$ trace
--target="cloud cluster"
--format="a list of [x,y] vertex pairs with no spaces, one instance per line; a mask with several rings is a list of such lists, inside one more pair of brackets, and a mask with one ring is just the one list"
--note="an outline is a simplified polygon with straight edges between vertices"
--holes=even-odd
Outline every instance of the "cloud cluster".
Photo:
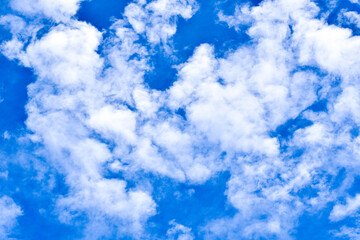
[[[218,236],[235,234],[232,229],[247,222],[242,234],[248,237],[261,234],[275,234],[284,239],[289,238],[297,218],[304,211],[317,211],[328,203],[344,196],[354,181],[354,172],[358,167],[358,137],[353,135],[352,130],[358,128],[357,114],[358,98],[356,93],[360,87],[357,81],[359,74],[356,66],[360,63],[353,53],[359,49],[360,39],[352,34],[351,30],[327,24],[324,18],[315,18],[319,11],[318,7],[310,1],[267,1],[240,14],[237,10],[234,17],[221,17],[232,27],[236,17],[239,24],[246,24],[243,19],[252,18],[248,33],[256,42],[256,52],[242,55],[241,59],[254,59],[254,56],[260,56],[260,66],[254,74],[250,74],[247,78],[252,84],[251,88],[255,90],[258,83],[254,77],[260,75],[261,84],[260,91],[267,90],[266,83],[273,85],[268,97],[271,101],[262,103],[269,112],[265,115],[270,116],[266,126],[274,130],[283,124],[296,118],[304,119],[311,122],[310,126],[293,130],[292,136],[288,140],[280,138],[284,151],[278,158],[258,160],[255,164],[251,158],[238,173],[234,174],[229,182],[228,198],[232,204],[241,211],[233,220],[235,225],[224,230],[217,225],[226,227],[229,221],[221,220],[208,226]],[[357,211],[356,200],[349,199],[347,206],[336,205],[330,216],[330,220],[338,220],[347,217]],[[338,188],[332,189],[340,170],[345,168],[347,177]],[[312,104],[326,100],[326,108],[319,112],[312,109]],[[312,188],[314,195],[302,195],[301,190],[305,188]],[[257,220],[267,214],[266,221]],[[272,105],[271,98],[279,99]],[[350,16],[351,12],[340,13]],[[237,61],[236,66],[244,66]],[[252,65],[245,69],[255,69]],[[274,86],[277,81],[277,91]],[[294,89],[290,86],[295,83]],[[265,95],[260,92],[258,96]],[[296,154],[300,150],[301,155]],[[253,224],[248,223],[255,220]]]
[[[134,141],[135,119],[133,113],[121,104],[109,104],[110,99],[106,96],[108,87],[104,80],[97,78],[101,73],[103,61],[96,52],[98,46],[101,40],[100,32],[88,24],[80,22],[72,22],[70,26],[61,24],[55,27],[42,38],[30,44],[23,55],[22,62],[27,66],[32,67],[38,76],[38,80],[29,86],[29,102],[27,106],[28,118],[26,122],[28,129],[33,132],[31,139],[44,145],[47,159],[57,168],[60,173],[65,175],[66,182],[71,188],[68,195],[58,200],[57,205],[61,210],[60,219],[65,222],[70,222],[82,212],[86,212],[92,224],[102,225],[98,222],[118,222],[120,231],[141,234],[141,223],[155,213],[155,204],[147,190],[134,189],[128,190],[126,182],[120,179],[106,178],[103,172],[104,166],[113,161],[116,156],[102,139],[108,137],[125,141]],[[91,238],[96,239],[109,231],[100,227],[89,227],[91,234]],[[101,134],[102,138],[97,138],[95,134]]]
[[[55,21],[61,21],[40,38],[35,35],[42,26],[37,21],[27,22],[20,17],[12,15],[2,16],[2,24],[7,25],[14,37],[1,45],[2,53],[10,59],[17,59],[26,67],[32,68],[37,77],[37,81],[27,87],[29,99],[26,109],[28,116],[26,123],[29,133],[28,138],[34,143],[43,146],[36,151],[39,157],[45,157],[51,166],[63,175],[70,192],[56,200],[56,204],[60,220],[65,223],[72,223],[87,218],[88,226],[84,234],[85,239],[97,239],[102,236],[123,235],[142,236],[144,222],[156,212],[156,205],[151,196],[151,188],[144,186],[128,186],[126,179],[132,180],[136,172],[143,170],[167,175],[184,181],[184,173],[176,164],[165,160],[150,141],[155,129],[160,132],[168,130],[168,122],[154,127],[151,123],[142,126],[139,122],[155,121],[160,102],[160,93],[147,89],[143,83],[143,76],[150,68],[147,63],[148,53],[146,48],[136,43],[139,37],[136,27],[130,28],[126,26],[133,20],[118,20],[112,27],[112,37],[108,39],[104,51],[107,56],[103,58],[96,52],[102,41],[102,34],[90,24],[71,19],[72,11],[53,15],[51,11],[66,11],[61,6],[40,4],[38,10],[35,5],[29,10],[23,4],[21,11],[25,14],[33,14],[42,17],[52,15]],[[178,1],[158,1],[147,4],[147,11],[154,17],[147,33],[163,35],[163,29],[169,28],[176,29],[174,16],[180,15],[188,19],[193,13],[196,2]],[[169,129],[173,132],[175,144],[183,134],[175,129]],[[110,177],[107,172],[114,174],[125,173],[125,179]],[[163,135],[162,143],[169,144],[167,135]],[[175,33],[173,32],[162,39],[165,41]],[[13,2],[11,7],[15,8],[17,2]],[[70,6],[75,6],[78,2],[71,4],[67,2]],[[152,36],[148,42],[153,43]],[[139,6],[146,4],[138,2]],[[187,171],[193,171],[189,166]],[[174,11],[169,14],[168,9]],[[198,169],[203,170],[199,164]]]
[[[33,153],[43,158],[64,177],[70,192],[55,200],[60,220],[67,223],[86,219],[88,224],[83,236],[87,239],[128,235],[135,238],[145,237],[144,226],[148,218],[156,214],[156,204],[152,197],[152,188],[146,176],[150,174],[188,184],[202,184],[221,171],[229,171],[231,175],[226,191],[227,201],[238,210],[234,217],[220,218],[204,224],[203,233],[209,239],[269,238],[289,239],[295,230],[298,217],[308,211],[320,211],[329,203],[336,203],[329,217],[332,222],[349,217],[355,217],[360,205],[358,194],[354,199],[346,196],[359,168],[360,139],[358,135],[360,101],[359,64],[360,38],[352,35],[352,30],[328,24],[315,3],[309,0],[284,0],[264,1],[257,6],[237,6],[234,16],[227,16],[220,12],[219,19],[239,31],[246,28],[252,42],[240,45],[221,58],[216,56],[214,47],[206,43],[198,46],[187,61],[177,66],[177,80],[169,89],[162,91],[151,89],[144,83],[144,75],[151,70],[149,63],[153,46],[160,43],[165,49],[176,32],[177,16],[188,20],[198,9],[197,2],[190,0],[159,0],[148,2],[140,0],[129,4],[124,10],[124,18],[113,23],[106,40],[94,26],[71,18],[75,13],[80,1],[60,1],[55,5],[41,0],[30,6],[28,1],[13,0],[10,6],[23,14],[45,16],[59,23],[38,39],[36,33],[42,26],[35,22],[26,22],[20,16],[8,15],[1,18],[0,23],[8,26],[13,36],[12,40],[2,43],[1,50],[4,55],[32,69],[38,79],[28,86],[27,121],[27,138],[37,145]],[[166,235],[171,239],[194,239],[190,229],[173,221]],[[351,12],[342,11],[342,15],[355,24],[358,18]],[[335,186],[335,180],[342,169],[347,173],[345,179]],[[316,105],[325,101],[325,108],[316,111]],[[337,203],[341,197],[348,197],[345,205]],[[145,36],[146,42],[138,41]],[[348,228],[344,227],[343,236]]]

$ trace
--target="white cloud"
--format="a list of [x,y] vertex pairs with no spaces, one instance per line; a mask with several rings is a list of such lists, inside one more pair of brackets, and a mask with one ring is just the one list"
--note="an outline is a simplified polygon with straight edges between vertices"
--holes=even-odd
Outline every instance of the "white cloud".
[[169,39],[176,33],[176,27],[177,17],[180,16],[185,19],[191,18],[197,10],[198,6],[195,0],[156,0],[146,4],[146,1],[137,1],[137,3],[130,3],[125,9],[124,14],[135,31],[139,34],[145,34],[149,42],[153,44],[163,43],[166,47]]
[[[240,48],[223,59],[215,59],[214,48],[206,44],[199,46],[187,62],[179,66],[179,80],[166,92],[151,91],[143,86],[143,74],[148,68],[146,61],[148,55],[145,49],[135,42],[138,34],[145,33],[151,43],[166,42],[175,32],[165,30],[177,28],[172,19],[176,14],[188,19],[195,12],[195,3],[186,1],[155,1],[146,5],[142,2],[130,4],[124,13],[134,30],[127,28],[121,19],[112,26],[116,34],[110,41],[113,45],[105,50],[110,67],[101,75],[104,60],[95,52],[101,41],[101,35],[93,26],[75,21],[58,25],[42,38],[31,43],[18,57],[26,66],[34,68],[39,80],[28,87],[30,100],[27,106],[28,115],[27,126],[34,134],[33,138],[45,145],[47,159],[65,175],[67,183],[71,187],[69,196],[58,201],[58,207],[70,209],[70,213],[60,215],[65,222],[73,213],[85,212],[94,223],[107,221],[93,217],[100,216],[121,219],[120,223],[131,222],[129,229],[133,234],[140,231],[142,222],[156,211],[148,191],[134,190],[143,200],[140,209],[131,197],[133,192],[125,190],[125,181],[105,179],[102,175],[102,170],[107,163],[111,163],[114,170],[135,174],[139,169],[184,181],[201,184],[215,173],[226,168],[231,169],[233,176],[229,184],[229,200],[248,219],[261,213],[273,215],[267,223],[251,222],[243,227],[248,236],[259,230],[264,223],[268,232],[287,235],[282,229],[290,229],[281,212],[272,213],[264,209],[275,202],[279,208],[287,208],[287,204],[297,204],[296,199],[288,195],[292,188],[308,182],[309,178],[305,170],[304,179],[292,180],[295,176],[290,176],[288,186],[281,188],[283,182],[270,181],[277,175],[289,171],[279,157],[279,144],[276,138],[269,136],[269,132],[290,118],[295,117],[304,109],[316,100],[315,87],[318,80],[315,75],[305,71],[292,74],[293,66],[288,63],[293,61],[283,43],[287,36],[287,23],[275,25],[281,29],[280,34],[274,34],[258,24],[248,31],[259,41],[257,45]],[[160,110],[161,106],[175,111],[179,108],[184,108],[187,120]],[[112,147],[91,136],[94,132],[111,143]],[[263,189],[264,198],[252,194],[260,185]],[[267,19],[262,19],[264,14],[254,11],[254,18],[266,23]],[[223,152],[227,152],[225,162],[219,157]],[[238,155],[249,155],[248,159],[234,158]],[[138,59],[128,60],[135,53],[139,55]],[[246,204],[239,204],[244,199],[252,199]],[[130,214],[131,209],[138,209],[135,215]],[[124,186],[115,190],[112,185]]]
[[0,24],[8,28],[13,35],[19,34],[23,34],[26,26],[26,22],[20,17],[13,15],[5,15],[0,17]]
[[106,106],[92,113],[90,113],[90,117],[88,121],[88,126],[100,133],[105,137],[112,139],[121,138],[126,139],[130,143],[134,144],[136,140],[135,132],[136,124],[136,114],[131,111],[127,109],[122,110],[113,108],[112,106]]
[[360,239],[360,232],[358,228],[345,227],[341,227],[339,231],[333,231],[332,233],[337,237],[345,238],[349,239],[356,240]]
[[169,225],[172,226],[167,232],[167,239],[175,240],[193,240],[194,238],[193,233],[192,235],[191,229],[175,222],[175,220],[173,220],[169,222]]
[[[151,44],[167,44],[176,31],[176,19],[180,16],[188,20],[197,10],[196,1],[174,0],[157,0],[149,3],[138,1],[127,6],[124,13],[125,19],[116,21],[111,28],[112,32],[104,45],[103,58],[97,52],[98,46],[103,43],[102,35],[94,26],[68,18],[79,1],[67,2],[68,7],[51,9],[46,5],[23,6],[23,13],[30,14],[40,13],[47,16],[54,11],[55,21],[68,21],[54,26],[41,38],[32,40],[24,50],[24,39],[19,35],[26,31],[22,20],[12,15],[2,19],[2,24],[9,24],[14,37],[2,45],[2,52],[10,59],[18,58],[25,66],[32,68],[38,77],[28,88],[29,101],[26,107],[28,118],[26,122],[32,141],[42,144],[41,155],[65,177],[66,184],[70,187],[68,195],[58,199],[57,205],[61,220],[70,224],[83,214],[88,217],[87,238],[94,239],[111,234],[114,227],[120,236],[128,234],[141,239],[144,221],[156,213],[156,204],[152,199],[150,186],[139,184],[129,189],[126,181],[136,179],[138,173],[148,172],[186,183],[202,184],[220,171],[228,170],[232,173],[226,191],[228,201],[239,211],[234,217],[214,220],[204,228],[209,238],[250,238],[275,236],[280,239],[289,239],[299,217],[305,210],[314,211],[343,195],[348,183],[331,192],[324,173],[336,176],[340,168],[359,169],[359,164],[353,160],[359,157],[360,138],[351,136],[352,123],[359,124],[359,108],[358,57],[354,53],[359,52],[360,40],[352,35],[351,30],[327,24],[324,19],[315,18],[320,10],[309,0],[293,1],[265,1],[258,6],[237,8],[234,16],[219,15],[220,20],[235,28],[242,24],[250,25],[247,32],[252,39],[252,44],[242,46],[220,58],[215,57],[214,47],[208,44],[199,45],[186,62],[177,66],[179,79],[166,91],[150,90],[144,83],[144,73],[149,70],[150,46],[143,46],[137,41],[143,33]],[[297,118],[305,118],[313,123],[302,129],[289,129],[290,135],[279,140],[274,134],[278,127]],[[347,205],[336,205],[330,219],[339,219],[358,211],[357,199],[348,199]],[[184,239],[194,239],[190,229],[172,221],[167,235],[173,239],[178,233]],[[307,108],[322,98],[328,98],[327,112],[315,113]],[[105,176],[107,171],[124,173],[124,179],[112,179]],[[317,193],[306,197],[300,194],[305,187]],[[338,87],[330,87],[336,77],[342,78]],[[184,110],[186,120],[174,112]],[[300,156],[292,155],[298,150],[304,151]]]
[[249,5],[245,5],[241,6],[241,7],[237,5],[235,8],[235,10],[234,15],[229,15],[231,16],[225,15],[221,10],[218,14],[218,17],[220,21],[227,23],[227,24],[229,27],[233,27],[237,30],[239,30],[239,26],[243,25],[247,25],[250,24],[252,19],[250,13],[250,9]]
[[360,26],[360,16],[357,12],[353,11],[346,11],[342,10],[338,15],[338,21],[341,23],[351,24],[355,24],[359,29]]
[[[174,109],[181,107],[186,109],[188,121],[199,131],[203,134],[214,144],[221,144],[222,149],[226,151],[235,152],[240,151],[250,153],[254,151],[266,154],[273,155],[277,155],[277,141],[265,135],[266,128],[262,115],[264,111],[259,100],[252,95],[241,81],[223,86],[217,80],[221,77],[218,71],[219,65],[214,57],[212,48],[208,45],[201,45],[195,52],[193,57],[185,64],[180,68],[179,75],[180,78],[169,91],[170,97],[170,106]],[[223,81],[230,81],[225,75]],[[228,73],[228,68],[223,70]],[[261,143],[261,144],[254,144],[254,142]],[[256,148],[261,145],[261,149]]]
[[41,29],[42,25],[37,23],[33,24],[29,24],[24,21],[20,16],[10,15],[5,15],[0,17],[0,25],[4,26],[5,28],[9,29],[12,34],[12,39],[2,42],[0,46],[0,49],[3,55],[12,60],[18,58],[21,54],[24,46],[29,40],[31,38],[35,37],[36,33]]
[[345,205],[339,204],[335,205],[332,211],[329,216],[330,220],[334,221],[338,221],[343,219],[349,216],[353,215],[359,210],[360,206],[360,195],[358,194],[353,198],[347,198],[346,204]]
[[11,8],[25,15],[32,16],[38,16],[50,18],[57,22],[63,21],[67,21],[74,15],[75,15],[79,7],[81,0],[59,0],[55,1],[49,0],[10,0],[10,4]]
[[[353,170],[358,167],[357,161],[352,161],[357,155],[357,140],[351,141],[348,123],[349,119],[357,123],[357,97],[356,92],[359,86],[349,79],[358,79],[357,60],[351,52],[358,48],[359,41],[358,37],[353,37],[350,30],[328,25],[322,20],[313,19],[319,9],[310,1],[283,1],[265,1],[258,6],[235,11],[235,16],[223,18],[232,28],[240,24],[249,24],[248,18],[252,20],[247,34],[252,37],[255,45],[242,47],[220,62],[221,77],[225,86],[231,85],[233,91],[242,82],[243,92],[235,96],[246,96],[244,89],[253,100],[243,100],[247,104],[257,102],[257,105],[252,104],[251,110],[239,112],[256,123],[257,130],[264,129],[260,136],[268,136],[268,132],[296,116],[307,118],[315,123],[311,126],[296,131],[293,138],[284,144],[291,147],[283,154],[265,155],[267,158],[257,156],[262,151],[252,151],[253,155],[241,157],[231,166],[232,176],[228,184],[228,198],[230,203],[241,211],[232,219],[220,219],[208,224],[209,237],[226,234],[227,238],[244,237],[272,234],[285,239],[290,238],[288,234],[295,226],[297,217],[308,207],[314,211],[320,206],[325,207],[325,203],[333,201],[344,193],[346,187],[345,183],[336,193],[329,191],[330,186],[322,176],[321,171],[336,175],[342,166]],[[329,113],[317,114],[309,111],[299,114],[318,99],[316,89],[323,89],[319,97],[328,97]],[[327,78],[334,79],[334,75],[342,77],[340,96],[333,95],[336,88],[329,90]],[[306,186],[311,187],[318,195],[307,199],[295,194]],[[324,72],[334,74],[320,78],[312,70],[299,70],[303,66],[315,66]],[[221,106],[212,111],[217,114],[208,114],[206,118],[210,123],[225,107]],[[228,119],[222,115],[221,121],[207,129],[208,134]],[[289,155],[291,150],[304,149],[303,154],[295,158]],[[289,209],[295,206],[297,210],[286,216],[278,209]],[[227,136],[235,132],[236,139],[245,134],[236,133],[236,128],[232,127]],[[241,129],[250,130],[251,136],[257,133],[247,125]],[[190,93],[195,102],[199,101],[195,91]],[[185,101],[187,110],[192,107],[193,101]],[[212,100],[221,97],[221,90],[216,90],[216,96]],[[237,101],[233,99],[226,102],[226,106]],[[260,221],[258,217],[267,215],[266,220]],[[227,90],[223,95],[229,97],[231,92]],[[258,140],[250,144],[253,148]],[[265,150],[265,144],[258,144]],[[187,116],[191,122],[191,112]],[[188,88],[198,89],[197,85]],[[242,125],[248,121],[241,120]],[[229,109],[223,112],[231,113]],[[208,92],[208,96],[215,95]],[[218,135],[215,139],[221,139]],[[202,123],[202,127],[207,125]],[[247,145],[242,143],[242,147]]]
[[[109,179],[103,176],[104,166],[109,162],[113,162],[116,158],[106,144],[90,136],[95,133],[119,143],[118,147],[126,147],[128,143],[134,143],[135,139],[136,114],[132,112],[123,105],[108,103],[117,99],[110,99],[111,92],[105,92],[109,89],[106,80],[102,81],[99,77],[103,67],[103,61],[96,52],[101,40],[101,34],[93,27],[85,23],[74,21],[67,25],[60,24],[52,29],[40,39],[31,42],[17,57],[25,66],[33,68],[38,77],[37,81],[28,87],[29,101],[26,107],[28,118],[26,122],[28,129],[33,133],[29,137],[34,141],[41,143],[45,147],[39,153],[47,159],[49,163],[65,176],[65,182],[70,186],[68,196],[58,199],[57,206],[61,220],[67,223],[73,223],[78,215],[85,214],[89,219],[88,235],[95,239],[104,235],[110,234],[115,229],[115,233],[138,236],[142,235],[142,227],[147,218],[155,214],[156,205],[152,199],[148,189],[126,189],[126,182],[121,180]],[[110,222],[115,228],[102,231]],[[123,74],[128,73],[130,68],[120,69]],[[114,82],[108,79],[113,86]],[[136,76],[136,73],[128,77]]]
[[56,26],[39,41],[35,41],[27,47],[25,55],[20,57],[25,66],[33,67],[38,76],[45,81],[50,80],[59,87],[68,86],[78,87],[86,81],[86,85],[94,82],[95,75],[100,69],[102,65],[102,61],[95,52],[101,40],[101,34],[95,28],[88,24],[81,22],[74,21],[71,26],[61,25]]
[[101,178],[95,179],[88,179],[87,176],[77,175],[68,180],[74,188],[71,195],[60,199],[57,203],[60,213],[60,220],[66,223],[72,223],[79,213],[84,212],[89,218],[91,223],[97,222],[98,226],[95,230],[90,228],[87,234],[87,239],[96,239],[114,233],[112,227],[108,228],[105,226],[114,226],[117,230],[117,234],[121,236],[130,234],[134,237],[140,237],[143,233],[143,225],[147,218],[155,214],[155,204],[151,197],[145,192],[138,190],[126,191],[126,182],[114,179],[105,179]]
[[1,211],[0,218],[0,237],[3,239],[7,239],[8,235],[10,234],[17,223],[16,219],[20,216],[22,215],[22,213],[21,208],[17,205],[15,203],[10,197],[6,196],[2,196],[0,199],[0,213]]

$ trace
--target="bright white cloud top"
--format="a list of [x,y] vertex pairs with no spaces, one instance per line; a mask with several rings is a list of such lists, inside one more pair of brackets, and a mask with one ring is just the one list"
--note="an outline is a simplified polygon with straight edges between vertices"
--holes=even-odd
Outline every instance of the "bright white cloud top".
[[[360,199],[358,191],[354,191],[360,168],[360,138],[358,132],[360,121],[360,38],[349,25],[360,26],[359,12],[342,9],[335,18],[337,24],[330,23],[328,19],[338,2],[322,4],[308,0],[266,0],[258,4],[239,2],[232,10],[233,16],[218,7],[214,21],[249,37],[249,41],[238,43],[221,56],[213,44],[204,42],[196,47],[189,58],[174,66],[177,72],[175,81],[166,89],[151,88],[145,79],[146,73],[158,70],[152,66],[151,61],[159,50],[170,59],[183,49],[176,49],[174,39],[179,21],[189,21],[203,6],[194,0],[141,0],[130,2],[125,7],[121,18],[115,19],[109,29],[101,31],[88,22],[80,21],[76,15],[81,3],[77,0],[47,1],[10,0],[12,12],[2,16],[0,22],[11,34],[11,38],[1,43],[1,53],[9,59],[32,70],[37,79],[27,86],[28,99],[25,107],[27,116],[23,132],[12,135],[19,147],[16,163],[22,166],[32,163],[38,174],[38,181],[52,191],[56,185],[48,182],[47,174],[59,175],[67,189],[66,193],[52,196],[54,217],[64,225],[80,226],[82,239],[117,239],[125,237],[138,239],[301,239],[296,234],[301,216],[323,214],[331,224],[339,223],[328,232],[332,238],[360,239],[360,230],[356,226],[359,221]],[[162,211],[159,201],[160,194],[153,184],[156,178],[187,186],[203,186],[223,172],[229,172],[230,176],[223,194],[229,205],[236,210],[234,214],[203,221],[195,230],[174,218],[165,223],[168,227],[164,234],[150,232],[148,222]],[[22,216],[21,204],[17,205],[9,196],[2,196],[0,200],[0,237],[11,237],[11,228],[16,226],[16,219]],[[348,4],[358,5],[357,0]],[[4,162],[11,158],[4,155]]]

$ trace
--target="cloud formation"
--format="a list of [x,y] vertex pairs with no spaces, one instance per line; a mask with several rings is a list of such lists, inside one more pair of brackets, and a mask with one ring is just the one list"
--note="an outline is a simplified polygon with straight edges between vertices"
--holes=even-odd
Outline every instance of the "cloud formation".
[[[90,24],[73,18],[81,1],[61,1],[51,5],[49,1],[38,1],[32,4],[28,1],[12,0],[9,5],[20,15],[4,15],[0,20],[11,32],[13,38],[2,43],[1,52],[7,57],[33,70],[37,78],[28,88],[27,116],[25,136],[33,145],[32,155],[43,159],[63,177],[69,191],[55,199],[55,209],[61,222],[71,224],[87,221],[83,236],[86,240],[127,236],[140,239],[151,236],[146,231],[146,222],[159,212],[151,177],[166,179],[187,185],[202,185],[221,172],[228,171],[231,175],[227,184],[226,199],[236,210],[235,215],[204,222],[199,234],[209,239],[249,239],[264,238],[291,239],[295,233],[299,217],[308,212],[317,213],[330,204],[334,205],[328,218],[334,222],[347,218],[358,219],[359,196],[349,197],[348,192],[357,176],[359,151],[359,83],[358,56],[360,39],[349,29],[327,23],[327,17],[314,2],[309,0],[291,1],[284,0],[264,1],[256,6],[249,4],[236,6],[232,17],[219,10],[218,19],[237,31],[245,30],[251,41],[247,43],[241,43],[221,57],[217,56],[215,47],[206,43],[199,44],[186,61],[175,66],[177,72],[175,84],[164,90],[151,89],[145,81],[145,75],[153,70],[149,64],[156,46],[171,54],[172,40],[176,33],[178,17],[188,20],[199,10],[200,4],[191,0],[178,0],[134,1],[125,7],[123,18],[115,20],[106,36]],[[181,224],[175,219],[166,233],[168,239],[195,239],[195,230]],[[339,13],[339,24],[345,23],[358,24],[358,13],[344,10]],[[36,35],[44,26],[36,18],[48,18],[55,22],[44,35]],[[350,235],[348,226],[332,236]],[[345,171],[345,179],[335,182],[341,171]],[[14,206],[13,220],[22,212]],[[346,197],[346,204],[338,203]]]

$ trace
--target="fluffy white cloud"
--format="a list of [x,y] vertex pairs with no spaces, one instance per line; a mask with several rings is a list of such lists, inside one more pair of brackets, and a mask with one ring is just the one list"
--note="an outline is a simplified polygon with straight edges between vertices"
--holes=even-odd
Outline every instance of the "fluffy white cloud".
[[1,211],[0,218],[0,237],[3,239],[7,239],[8,236],[11,232],[13,228],[16,224],[18,222],[16,221],[17,217],[21,216],[22,214],[21,208],[9,197],[7,196],[2,196],[0,199],[0,213]]
[[177,17],[180,16],[185,19],[191,18],[198,8],[195,0],[159,0],[148,2],[144,0],[141,0],[130,4],[125,8],[124,17],[125,15],[137,34],[145,34],[149,42],[153,44],[157,44],[162,43],[166,45],[168,41],[176,32],[176,25]]
[[12,60],[18,58],[23,50],[25,43],[29,41],[29,39],[35,37],[36,33],[43,26],[37,23],[35,24],[29,24],[19,16],[11,15],[5,15],[0,17],[0,23],[3,27],[8,28],[12,35],[12,39],[7,41],[1,42],[0,49],[3,55]]
[[112,219],[119,234],[128,234],[141,235],[142,223],[150,216],[154,214],[156,205],[152,199],[148,190],[134,188],[129,190],[125,181],[106,178],[103,174],[104,166],[116,158],[106,144],[91,136],[96,133],[115,141],[123,142],[124,146],[135,141],[135,114],[122,105],[110,103],[107,81],[102,82],[99,77],[103,67],[102,60],[96,52],[101,40],[101,34],[93,27],[85,23],[74,21],[67,25],[61,24],[53,28],[40,39],[34,41],[23,51],[16,56],[25,66],[33,68],[38,77],[37,81],[29,86],[29,102],[26,108],[29,116],[26,122],[28,129],[33,133],[29,137],[35,142],[40,143],[45,147],[41,154],[46,157],[50,164],[65,176],[65,180],[70,188],[68,195],[58,200],[57,205],[62,221],[70,223],[83,213],[89,218],[88,235],[95,239],[112,232],[100,230]]
[[[212,48],[208,45],[202,45],[195,51],[194,55],[187,63],[183,65],[179,72],[179,79],[169,91],[170,95],[170,103],[173,108],[186,108],[187,117],[189,122],[199,131],[205,135],[209,140],[215,144],[220,144],[225,151],[250,153],[254,151],[265,154],[272,155],[278,154],[277,145],[277,140],[267,136],[266,131],[266,123],[263,117],[265,110],[259,100],[251,94],[245,83],[237,80],[236,83],[223,85],[218,82],[218,78],[222,77],[226,83],[232,80],[220,75],[218,68],[228,73],[228,69],[222,69],[222,67],[227,68],[225,59],[220,66],[214,57]],[[261,149],[256,147],[261,145]]]
[[50,18],[57,22],[64,21],[68,21],[70,17],[76,14],[77,11],[82,0],[59,0],[55,1],[49,0],[10,0],[10,4],[11,8],[25,15],[32,16],[38,16]]
[[[255,45],[240,48],[230,57],[219,62],[223,65],[223,84],[232,84],[232,90],[241,82],[245,83],[243,88],[248,90],[250,94],[258,103],[258,108],[252,106],[251,111],[240,111],[250,116],[258,109],[261,114],[251,119],[262,120],[264,124],[256,123],[257,129],[264,125],[264,136],[268,136],[268,132],[287,121],[297,117],[304,118],[313,122],[311,126],[296,131],[289,141],[282,142],[288,147],[285,153],[268,158],[247,155],[238,159],[237,165],[231,165],[232,176],[228,184],[228,200],[241,212],[232,219],[220,219],[208,225],[209,236],[247,237],[263,236],[275,234],[280,238],[288,239],[298,216],[306,209],[314,211],[341,196],[351,184],[353,175],[349,174],[337,191],[330,191],[330,185],[324,177],[324,172],[336,176],[341,168],[347,168],[350,172],[357,168],[358,149],[357,138],[352,139],[350,130],[353,126],[352,122],[357,124],[358,104],[357,90],[360,88],[356,80],[359,74],[357,70],[358,61],[352,52],[358,49],[359,39],[351,34],[351,30],[326,24],[324,19],[314,19],[319,9],[310,1],[280,1],[264,1],[258,6],[250,8],[244,7],[235,11],[235,16],[225,16],[220,14],[220,19],[228,23],[230,27],[240,28],[235,24],[250,25],[247,32],[254,39]],[[327,106],[328,112],[318,114],[306,109],[320,98],[328,98]],[[313,188],[315,195],[309,198],[296,195],[305,187]],[[331,216],[346,212],[347,207],[336,206]],[[342,79],[339,87],[329,86],[337,77]],[[320,78],[311,67],[315,67],[325,74]],[[291,156],[292,151],[305,151],[298,157]],[[284,215],[283,211],[288,212],[295,207],[291,214]],[[257,220],[262,216],[267,216],[266,220]],[[188,108],[194,103],[190,102],[185,106]],[[228,91],[223,95],[228,96],[232,92]],[[217,91],[216,97],[220,96],[221,91]],[[222,122],[226,121],[227,117],[222,117]],[[247,104],[255,101],[245,100]],[[243,93],[236,96],[247,96]],[[252,136],[257,132],[252,130]],[[264,150],[265,144],[260,144]],[[250,146],[257,146],[253,142]],[[236,131],[233,126],[232,133]],[[236,101],[232,100],[227,105]]]

